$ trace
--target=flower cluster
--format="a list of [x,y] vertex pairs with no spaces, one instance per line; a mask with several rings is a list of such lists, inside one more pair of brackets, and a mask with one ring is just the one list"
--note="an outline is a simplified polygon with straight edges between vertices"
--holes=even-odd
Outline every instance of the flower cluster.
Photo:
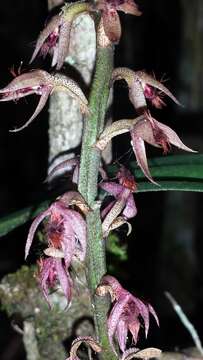
[[176,104],[180,105],[179,101],[172,94],[162,83],[146,73],[141,71],[135,72],[127,68],[116,68],[112,74],[111,86],[116,80],[121,80],[123,79],[127,82],[129,90],[129,98],[139,116],[134,119],[125,119],[116,121],[110,126],[106,127],[95,145],[100,151],[104,150],[107,145],[112,138],[123,133],[130,132],[131,138],[132,139],[131,144],[137,160],[137,162],[144,174],[151,182],[156,184],[149,171],[144,141],[156,147],[161,147],[165,155],[169,150],[171,144],[183,150],[191,152],[195,152],[195,151],[184,145],[176,133],[169,127],[159,122],[152,117],[147,107],[147,103],[146,99],[150,101],[155,107],[160,108],[163,106],[162,94],[165,94],[171,98]]
[[[49,302],[48,297],[48,288],[53,287],[58,279],[60,283],[64,293],[69,303],[71,299],[72,282],[68,270],[74,257],[76,257],[81,261],[85,261],[86,247],[86,223],[79,210],[83,209],[83,213],[88,211],[88,208],[82,196],[77,192],[73,191],[69,191],[63,195],[46,210],[36,217],[31,226],[27,238],[25,250],[25,259],[28,256],[36,230],[40,223],[46,218],[48,218],[45,228],[48,247],[44,252],[48,257],[39,261],[40,268],[39,275],[39,282],[46,300]],[[75,206],[77,210],[73,209]]]

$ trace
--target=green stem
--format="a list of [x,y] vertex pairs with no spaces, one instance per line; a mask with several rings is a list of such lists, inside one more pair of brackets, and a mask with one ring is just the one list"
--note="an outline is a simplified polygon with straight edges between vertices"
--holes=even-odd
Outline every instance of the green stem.
[[92,86],[89,103],[90,115],[85,121],[84,132],[83,136],[80,169],[79,190],[91,207],[97,195],[98,182],[98,173],[100,162],[100,155],[98,150],[94,146],[99,136],[103,129],[105,115],[109,93],[109,82],[111,77],[113,62],[113,50],[110,46],[106,48],[97,47],[97,55],[95,73]]
[[102,233],[99,204],[95,200],[97,196],[98,188],[98,174],[100,163],[100,154],[94,146],[95,143],[103,129],[105,116],[109,94],[109,83],[113,67],[113,48],[110,46],[106,47],[98,47],[97,50],[95,73],[92,86],[89,103],[90,116],[86,119],[82,143],[82,149],[80,167],[79,190],[92,209],[87,216],[87,254],[86,258],[88,285],[90,291],[93,310],[96,334],[103,350],[99,359],[111,360],[115,360],[116,358],[109,344],[107,329],[107,314],[109,307],[109,303],[108,298],[96,296],[95,291],[106,271],[106,267],[105,248]]

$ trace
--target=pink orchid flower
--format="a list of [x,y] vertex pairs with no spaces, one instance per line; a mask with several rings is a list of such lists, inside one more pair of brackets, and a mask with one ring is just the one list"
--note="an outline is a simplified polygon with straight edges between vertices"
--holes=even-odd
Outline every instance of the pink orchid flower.
[[120,67],[113,70],[111,84],[118,80],[124,80],[127,82],[129,90],[129,98],[136,110],[138,114],[142,114],[147,108],[146,98],[157,108],[160,108],[166,104],[162,101],[163,94],[164,94],[171,98],[176,104],[181,105],[174,95],[160,82],[158,81],[152,76],[148,74],[143,71],[134,71],[128,68]]
[[[127,220],[137,215],[137,210],[134,199],[133,194],[136,190],[136,184],[134,178],[131,174],[129,170],[128,170],[123,166],[118,172],[116,176],[119,182],[118,183],[107,181],[101,183],[100,186],[103,190],[107,191],[110,195],[114,196],[116,200],[111,201],[102,211],[102,218],[104,218],[102,225],[103,233],[104,237],[108,236],[109,231],[127,222]],[[119,221],[116,221],[120,213]]]
[[141,15],[141,13],[138,9],[137,5],[135,4],[133,0],[99,0],[96,4],[95,8],[100,10],[102,11],[102,15],[104,30],[106,35],[111,42],[116,43],[120,40],[121,34],[121,26],[119,17],[117,11],[121,11],[128,14],[139,16]]
[[174,130],[152,118],[150,114],[146,114],[146,119],[137,122],[130,132],[132,140],[132,145],[137,161],[137,162],[144,174],[151,182],[155,183],[151,176],[148,166],[144,141],[156,147],[161,147],[165,155],[170,149],[171,144],[185,151],[191,152],[195,152],[195,151],[184,145]]
[[43,70],[36,70],[26,73],[22,74],[18,76],[10,82],[7,86],[0,90],[0,101],[4,101],[17,100],[23,97],[30,95],[35,94],[40,96],[40,100],[36,109],[34,113],[28,121],[21,127],[12,131],[14,132],[22,130],[32,122],[42,110],[46,103],[50,94],[54,91],[59,91],[57,90],[68,92],[69,95],[76,99],[79,103],[80,108],[82,113],[88,113],[88,108],[87,106],[88,102],[85,96],[80,88],[75,81],[63,75],[59,74],[52,75],[47,72]]
[[50,307],[50,303],[48,295],[49,293],[49,288],[54,288],[56,284],[57,280],[58,280],[60,284],[64,294],[67,299],[68,303],[70,302],[72,294],[72,286],[73,288],[72,280],[66,268],[65,264],[63,260],[59,258],[50,257],[48,258],[41,258],[39,262],[38,260],[39,267],[38,280],[44,296]]
[[89,4],[82,1],[74,3],[66,4],[62,7],[61,12],[53,17],[39,35],[30,63],[34,60],[39,52],[44,58],[49,52],[53,57],[52,62],[52,66],[56,65],[56,69],[60,70],[64,63],[65,59],[68,54],[70,39],[71,30],[73,22],[81,13],[86,13],[89,9]]
[[103,151],[109,142],[114,137],[123,133],[130,132],[132,140],[131,142],[138,164],[146,177],[153,183],[156,184],[151,175],[149,169],[146,154],[145,146],[145,142],[156,147],[161,147],[166,155],[169,150],[171,144],[185,151],[196,152],[183,144],[183,143],[175,132],[168,126],[163,124],[152,118],[149,112],[145,112],[144,114],[134,119],[129,119],[119,120],[115,122],[104,130],[99,139],[95,145],[99,150]]
[[108,334],[110,343],[115,353],[114,341],[114,337],[116,339],[122,352],[126,351],[126,344],[128,336],[128,332],[130,332],[132,336],[135,345],[137,343],[139,330],[142,322],[143,322],[145,329],[145,335],[147,338],[149,327],[149,315],[151,314],[155,319],[159,326],[159,321],[155,311],[151,305],[143,302],[138,298],[134,296],[129,292],[123,288],[117,280],[113,276],[108,275],[104,276],[100,285],[97,289],[96,294],[102,296],[106,295],[109,291],[113,305],[108,318]]
[[39,225],[44,219],[48,217],[48,221],[46,225],[46,232],[49,246],[63,251],[66,267],[69,267],[73,256],[78,257],[80,261],[84,261],[86,252],[86,223],[81,214],[77,211],[69,208],[71,202],[75,200],[78,201],[78,197],[81,198],[81,203],[83,198],[79,193],[73,191],[64,194],[46,210],[37,216],[33,222],[30,228],[27,239],[26,243],[25,252],[25,260],[29,253],[36,230]]

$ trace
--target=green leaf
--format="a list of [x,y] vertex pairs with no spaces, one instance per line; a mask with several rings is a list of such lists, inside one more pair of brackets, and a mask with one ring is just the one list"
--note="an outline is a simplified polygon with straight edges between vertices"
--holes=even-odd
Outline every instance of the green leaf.
[[[176,155],[164,156],[157,158],[152,158],[149,162],[150,171],[154,179],[159,185],[155,185],[147,181],[145,177],[135,161],[130,163],[129,167],[137,180],[138,188],[137,192],[168,191],[188,191],[203,192],[203,154],[198,154],[194,155]],[[12,213],[11,214],[0,219],[0,236],[5,235],[11,231],[34,217],[49,206],[51,200],[54,200],[52,195],[52,199],[41,202],[35,206],[31,206]],[[118,169],[118,165],[110,165],[108,168],[109,175],[113,177]]]
[[35,206],[30,206],[18,211],[16,211],[8,215],[1,218],[0,221],[0,236],[3,236],[21,225],[25,224],[26,222],[35,217],[41,212],[48,208],[49,204],[50,204],[50,200],[47,200],[42,202]]

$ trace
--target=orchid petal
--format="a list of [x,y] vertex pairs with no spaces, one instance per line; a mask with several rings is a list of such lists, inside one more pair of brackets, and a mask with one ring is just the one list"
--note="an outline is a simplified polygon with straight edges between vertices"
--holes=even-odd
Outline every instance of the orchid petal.
[[60,259],[55,259],[55,263],[57,274],[58,279],[60,283],[62,289],[68,301],[69,303],[71,299],[71,297],[72,281],[69,275],[66,271],[62,263],[62,260]]
[[139,299],[133,296],[132,295],[132,299],[135,305],[139,310],[139,312],[142,318],[143,318],[145,330],[145,334],[146,338],[147,338],[149,327],[149,312],[148,305],[146,305]]
[[138,6],[135,4],[133,0],[125,0],[123,4],[117,6],[117,11],[121,11],[127,14],[129,14],[139,16],[143,13],[138,10]]
[[72,24],[70,21],[66,21],[61,24],[60,30],[60,34],[58,44],[58,51],[57,64],[56,69],[59,70],[62,68],[63,64],[68,53],[70,39],[71,25]]
[[131,190],[127,189],[123,188],[123,190],[120,194],[118,198],[109,212],[106,216],[102,224],[102,228],[104,237],[106,237],[108,233],[108,230],[113,221],[115,220],[122,211],[125,206],[127,198],[129,197],[130,191]]
[[157,324],[159,327],[159,320],[157,315],[154,309],[151,304],[148,304],[148,307],[149,311],[153,316],[154,317]]
[[47,25],[41,32],[38,38],[36,46],[30,61],[31,64],[36,57],[42,47],[44,43],[51,33],[55,31],[56,28],[60,26],[61,22],[61,16],[57,15],[55,15],[50,21]]
[[136,319],[131,321],[130,322],[128,327],[133,339],[134,343],[136,344],[138,339],[138,335],[140,328],[140,322]]
[[86,223],[82,216],[77,212],[73,210],[67,210],[68,212],[66,216],[67,216],[70,222],[70,224],[80,244],[81,248],[82,249],[78,249],[78,255],[81,261],[84,261],[86,253]]
[[[1,101],[5,101],[19,98],[20,94],[20,90],[27,89],[25,88],[31,89],[29,93],[27,94],[29,95],[32,93],[36,93],[36,89],[42,85],[46,84],[49,79],[50,75],[45,71],[41,70],[35,70],[20,75],[13,79],[7,86],[2,89],[0,89],[0,95],[2,94],[9,93],[13,93],[13,97],[11,98],[5,98],[1,99]],[[16,93],[18,90],[18,95],[15,95],[15,91]],[[25,94],[20,97],[25,96],[26,96],[26,92]]]
[[113,339],[118,323],[121,316],[125,307],[130,299],[131,295],[129,293],[125,293],[121,295],[120,296],[118,300],[117,300],[110,313],[108,320],[108,330],[109,340],[113,350],[116,354],[115,348],[113,343]]
[[52,179],[56,177],[62,173],[63,174],[67,172],[74,170],[72,169],[79,166],[79,158],[77,157],[73,157],[75,158],[68,159],[61,162],[52,169],[49,173],[46,179],[47,182],[51,181]]
[[32,224],[29,230],[28,236],[26,241],[25,252],[25,259],[26,259],[29,253],[30,248],[32,244],[33,238],[37,228],[39,225],[44,219],[46,217],[50,215],[50,208],[48,209],[37,216],[32,223]]
[[144,72],[140,71],[139,71],[135,73],[142,82],[147,84],[158,89],[172,99],[176,104],[181,106],[180,102],[177,99],[162,83],[158,81],[152,76]]
[[53,264],[53,259],[45,259],[43,263],[43,267],[40,273],[40,285],[44,296],[49,306],[51,307],[51,305],[49,301],[48,292],[48,286],[47,282],[49,278],[50,274],[50,268],[52,268]]
[[126,205],[123,211],[123,213],[122,213],[125,218],[129,219],[135,217],[137,213],[137,209],[135,203],[133,194],[130,194],[127,200]]
[[41,111],[45,105],[47,101],[49,96],[52,89],[52,87],[51,86],[44,89],[43,88],[42,94],[36,109],[35,111],[29,120],[22,126],[18,128],[11,130],[8,131],[12,132],[18,132],[22,130],[28,126],[38,115]]
[[142,138],[137,136],[135,131],[131,131],[132,142],[132,146],[137,160],[137,162],[144,174],[150,181],[156,185],[158,184],[152,179],[148,166],[148,164],[146,154],[145,146],[144,142]]
[[195,153],[196,151],[193,150],[183,144],[183,143],[175,132],[174,130],[173,130],[169,127],[161,123],[154,119],[153,120],[158,127],[159,128],[161,129],[168,139],[170,143],[179,148],[186,151],[193,152]]
[[127,338],[128,328],[126,325],[126,324],[125,320],[121,319],[120,319],[117,326],[116,330],[116,334],[115,334],[119,344],[119,346],[122,352],[124,352],[125,351]]
[[123,186],[114,182],[104,182],[99,184],[99,187],[107,192],[111,195],[112,195],[116,198],[117,198],[119,194],[123,191]]

